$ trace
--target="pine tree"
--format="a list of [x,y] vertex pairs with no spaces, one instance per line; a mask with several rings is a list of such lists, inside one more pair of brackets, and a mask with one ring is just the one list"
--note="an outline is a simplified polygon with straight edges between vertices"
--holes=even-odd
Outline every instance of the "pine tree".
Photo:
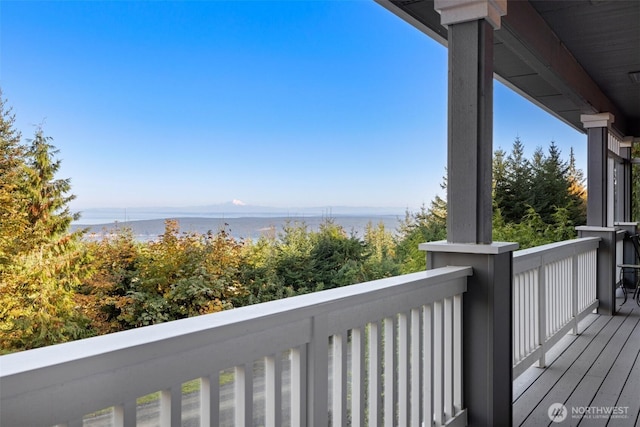
[[586,224],[587,198],[587,190],[585,184],[584,185],[585,180],[583,172],[579,169],[577,167],[573,148],[571,148],[570,153],[568,175],[570,204],[567,208],[569,217],[574,225],[582,225]]
[[[419,244],[425,242],[441,240],[446,238],[447,206],[446,200],[437,195],[427,208],[422,205],[419,211],[414,213],[406,212],[404,220],[400,223],[398,228],[399,234],[399,240],[396,250],[396,254],[402,274],[424,270],[426,267],[426,260],[424,251],[419,250]],[[440,186],[444,191],[447,187],[447,178],[443,176],[443,180]]]
[[15,129],[15,117],[11,108],[6,106],[6,102],[2,97],[2,91],[0,88],[0,268],[10,263],[22,245],[18,238],[26,226],[26,216],[21,208],[25,200],[22,183],[24,160],[24,150],[21,144],[21,133]]
[[375,225],[369,221],[365,229],[364,242],[368,255],[364,264],[364,268],[366,275],[364,280],[372,280],[384,277],[390,277],[400,274],[400,267],[396,260],[396,242],[392,233],[387,230],[382,222]]
[[506,182],[506,152],[500,148],[494,152],[492,168],[493,170],[493,194],[494,206],[503,204],[502,199],[504,196],[504,189]]
[[68,204],[74,197],[67,194],[70,190],[70,180],[54,178],[60,167],[60,161],[54,159],[55,149],[50,143],[51,138],[45,137],[42,130],[38,129],[30,145],[26,150],[15,185],[18,190],[12,201],[22,223],[13,235],[3,229],[3,235],[13,241],[20,241],[20,247],[0,271],[0,347],[2,351],[20,350],[58,343],[86,336],[86,319],[77,309],[74,300],[74,290],[90,272],[84,252],[79,241],[82,232],[69,233],[69,226],[74,217],[69,210]]
[[538,148],[534,154],[533,161],[533,172],[531,190],[532,200],[531,205],[534,209],[541,217],[544,222],[550,224],[554,222],[554,214],[557,209],[564,208],[570,205],[571,200],[569,194],[570,185],[569,178],[569,166],[567,162],[563,161],[560,157],[561,153],[555,143],[551,142],[548,150],[548,154],[544,155],[541,148]]
[[61,162],[53,158],[59,152],[54,146],[50,144],[51,138],[44,136],[42,129],[38,129],[27,154],[28,158],[27,179],[27,193],[29,198],[28,219],[35,238],[41,239],[41,242],[48,242],[67,232],[72,221],[79,218],[79,214],[71,214],[68,203],[75,199],[75,195],[68,195],[71,189],[70,179],[55,179],[56,174],[59,170]]
[[499,209],[505,221],[509,222],[518,223],[522,221],[527,215],[527,210],[531,203],[531,190],[532,171],[530,162],[524,156],[524,145],[519,138],[516,138],[513,144],[511,153],[501,163],[504,153],[498,151],[494,161],[494,174],[495,188],[494,195],[495,207]]

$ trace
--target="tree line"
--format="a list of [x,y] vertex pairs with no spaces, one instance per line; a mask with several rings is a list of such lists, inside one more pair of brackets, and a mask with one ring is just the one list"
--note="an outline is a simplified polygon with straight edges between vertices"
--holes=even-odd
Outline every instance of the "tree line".
[[[439,196],[416,212],[407,211],[396,230],[387,230],[383,224],[369,224],[362,236],[347,231],[328,218],[317,231],[309,229],[304,222],[292,222],[256,240],[235,239],[226,228],[204,234],[181,233],[177,221],[167,220],[163,235],[151,242],[137,242],[129,228],[120,228],[101,240],[86,239],[83,231],[70,232],[70,224],[78,217],[70,212],[71,181],[56,177],[61,164],[51,138],[37,127],[32,138],[24,140],[15,127],[15,117],[0,94],[0,282],[0,352],[18,351],[242,306],[426,269],[425,254],[418,249],[418,243],[446,238],[446,201]],[[525,159],[523,143],[516,138],[510,153],[496,150],[494,164],[494,240],[515,241],[526,247],[574,237],[574,226],[585,223],[585,190],[581,171],[576,168],[572,152],[566,162],[553,142],[546,153],[538,148],[531,159]]]

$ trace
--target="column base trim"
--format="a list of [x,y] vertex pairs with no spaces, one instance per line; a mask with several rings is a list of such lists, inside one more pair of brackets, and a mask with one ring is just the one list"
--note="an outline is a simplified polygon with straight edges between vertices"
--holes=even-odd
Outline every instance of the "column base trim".
[[438,241],[434,242],[428,242],[419,244],[419,249],[424,251],[433,252],[461,253],[476,254],[499,254],[516,250],[520,247],[518,243],[510,242],[494,242],[490,244],[455,243],[451,243],[446,241]]

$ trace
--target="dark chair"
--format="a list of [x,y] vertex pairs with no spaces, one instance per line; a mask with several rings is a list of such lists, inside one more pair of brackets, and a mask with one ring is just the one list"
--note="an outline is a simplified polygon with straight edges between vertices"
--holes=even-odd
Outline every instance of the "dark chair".
[[631,290],[625,286],[624,276],[626,272],[635,273],[635,281],[633,289],[633,298],[640,307],[640,234],[633,234],[629,238],[633,245],[634,249],[636,264],[618,264],[620,271],[620,277],[619,284],[623,291],[624,296],[624,300],[622,304],[626,303],[628,294]]

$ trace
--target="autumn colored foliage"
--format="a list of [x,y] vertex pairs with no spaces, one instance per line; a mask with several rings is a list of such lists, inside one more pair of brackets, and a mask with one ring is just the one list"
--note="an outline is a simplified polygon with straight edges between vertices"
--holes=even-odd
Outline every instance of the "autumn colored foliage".
[[22,146],[19,133],[13,129],[14,116],[4,105],[4,101],[0,101],[0,148],[3,154],[0,160],[2,182],[0,192],[0,351],[7,351],[37,347],[84,337],[92,333],[87,329],[88,319],[76,304],[74,298],[76,288],[91,275],[91,266],[81,239],[81,233],[70,233],[69,227],[74,217],[66,206],[74,197],[69,195],[70,181],[55,178],[61,163],[53,158],[57,152],[41,129],[37,129],[33,139]]
[[[176,220],[166,220],[164,234],[153,241],[138,242],[129,228],[118,227],[99,239],[69,229],[75,217],[69,209],[71,182],[56,176],[61,165],[51,139],[38,127],[33,138],[23,143],[21,134],[14,127],[14,117],[0,93],[0,271],[0,353],[22,350],[179,319],[421,270],[425,268],[425,254],[417,248],[419,243],[446,237],[446,201],[439,197],[416,212],[407,212],[395,230],[387,230],[382,223],[368,225],[363,236],[348,232],[329,218],[316,230],[310,230],[304,222],[292,222],[253,241],[234,238],[226,228],[204,234],[182,233]],[[522,248],[573,237],[584,215],[585,192],[580,171],[576,170],[572,155],[569,162],[562,162],[558,148],[552,143],[548,155],[537,149],[532,160],[524,159],[522,144],[517,140],[510,155],[498,150],[494,163],[494,240],[519,241]],[[536,196],[535,192],[555,197],[546,199]]]

